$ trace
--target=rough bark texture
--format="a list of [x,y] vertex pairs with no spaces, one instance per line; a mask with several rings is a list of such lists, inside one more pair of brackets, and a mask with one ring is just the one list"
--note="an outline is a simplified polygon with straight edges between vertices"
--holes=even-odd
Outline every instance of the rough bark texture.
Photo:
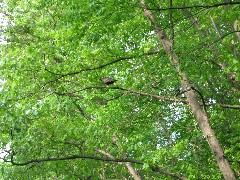
[[181,71],[178,57],[172,52],[172,43],[167,37],[164,31],[159,27],[153,14],[145,4],[144,0],[141,0],[141,4],[144,11],[144,14],[148,19],[151,24],[154,28],[155,33],[158,39],[161,43],[162,44],[165,51],[168,55],[169,59],[181,78],[181,84],[182,88],[184,91],[187,98],[187,100],[192,111],[203,133],[206,138],[211,150],[215,157],[221,172],[226,180],[234,180],[235,176],[232,170],[228,161],[225,157],[221,146],[216,137],[214,132],[211,127],[205,110],[202,109],[196,95],[196,93],[188,79],[186,73]]

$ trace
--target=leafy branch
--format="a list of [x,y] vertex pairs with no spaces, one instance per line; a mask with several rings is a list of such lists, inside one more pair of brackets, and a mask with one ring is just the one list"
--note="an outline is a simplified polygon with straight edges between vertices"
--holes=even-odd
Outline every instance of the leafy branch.
[[[109,154],[104,151],[103,151],[96,149],[96,151],[107,156],[108,156],[108,158],[98,157],[100,156],[82,155],[75,155],[63,157],[51,157],[39,159],[34,159],[24,162],[15,162],[12,154],[10,160],[3,158],[3,161],[6,162],[13,164],[11,165],[20,166],[24,166],[29,165],[35,163],[53,162],[56,161],[72,160],[79,159],[90,159],[100,161],[110,162],[123,163],[130,163],[139,164],[143,165],[144,163],[142,161],[130,159],[121,159],[115,158]],[[159,167],[154,165],[149,167],[154,171],[173,177],[177,179],[184,180],[188,179],[174,173],[163,170]]]
[[[139,91],[132,90],[116,86],[112,87],[106,86],[88,86],[90,87],[86,87],[82,89],[76,91],[63,93],[55,92],[55,94],[68,95],[69,93],[72,97],[75,93],[91,89],[113,89],[125,91],[124,94],[122,94],[116,97],[118,98],[124,95],[125,94],[135,94],[144,96],[148,96],[149,97],[158,99],[164,101],[169,101],[185,103],[186,105],[187,101],[186,100],[177,98],[166,97],[152,94]],[[112,98],[114,99],[109,99],[112,100],[117,98]]]
[[43,88],[48,84],[54,82],[55,82],[64,77],[74,75],[79,74],[83,72],[90,71],[94,70],[101,69],[110,65],[120,62],[120,61],[132,59],[138,57],[149,55],[154,55],[159,53],[159,51],[153,51],[155,52],[150,52],[144,53],[140,55],[138,54],[131,56],[120,57],[116,58],[116,59],[104,64],[98,66],[85,68],[77,71],[71,72],[65,74],[61,74],[54,72],[51,71],[46,68],[44,69],[48,72],[57,76],[60,76],[56,78],[49,81],[45,83],[42,87]]
[[71,155],[73,156],[59,157],[51,157],[39,159],[34,159],[24,162],[16,162],[13,160],[13,156],[11,156],[10,160],[4,159],[2,160],[5,162],[9,162],[13,165],[19,166],[23,166],[28,165],[34,163],[40,163],[52,161],[72,160],[77,159],[89,159],[101,161],[112,162],[129,162],[137,164],[144,164],[141,161],[128,159],[120,159],[104,158],[96,156],[86,155]]
[[[108,101],[117,99],[127,94],[133,94],[145,96],[163,101],[170,101],[180,103],[187,104],[187,100],[182,98],[183,99],[172,97],[168,97],[152,94],[144,92],[138,91],[133,90],[120,87],[116,86],[112,87],[106,86],[89,86],[75,91],[62,93],[58,92],[52,92],[58,95],[64,96],[68,96],[77,97],[80,95],[75,95],[75,93],[76,93],[87,90],[94,89],[113,89],[125,91],[119,95],[113,98],[109,99],[110,100]],[[200,104],[204,106],[204,108],[206,108],[205,106],[219,106],[223,108],[236,109],[240,109],[240,106],[236,105],[230,105],[219,103],[211,103],[203,102],[203,97],[201,95],[201,100],[202,102]]]

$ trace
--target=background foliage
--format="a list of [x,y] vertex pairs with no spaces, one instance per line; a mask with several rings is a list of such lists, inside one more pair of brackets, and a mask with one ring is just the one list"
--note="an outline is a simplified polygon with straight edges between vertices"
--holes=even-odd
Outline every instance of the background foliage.
[[[108,162],[96,158],[131,160],[140,162],[131,164],[139,174],[146,179],[171,179],[183,176],[190,179],[221,179],[222,177],[214,158],[187,104],[183,103],[185,99],[184,95],[176,92],[181,90],[178,76],[158,42],[151,26],[143,15],[143,11],[138,1],[113,0],[115,1],[91,0],[78,1],[74,0],[58,1],[52,0],[16,1],[6,0],[1,10],[8,22],[7,27],[2,27],[3,37],[9,43],[1,44],[1,79],[3,80],[0,98],[1,134],[1,148],[9,153],[3,159],[12,163],[2,163],[2,179],[73,179],[132,179],[124,163]],[[198,89],[204,97],[211,124],[237,176],[240,174],[239,97],[240,86],[239,40],[234,29],[233,25],[239,17],[239,5],[229,5],[210,8],[195,8],[185,9],[199,22],[199,30],[182,9],[168,10],[158,10],[169,6],[169,1],[147,1],[148,6],[152,9],[160,25],[174,41],[174,52],[180,57],[181,67],[188,75],[194,87]],[[182,7],[196,4],[206,6],[211,2],[189,0],[172,2],[174,7]],[[107,86],[99,80],[103,77],[111,77],[118,81],[112,85]],[[153,171],[156,166],[169,173],[162,173]],[[75,154],[86,158],[67,159]],[[10,150],[4,149],[10,144]],[[105,151],[108,155],[99,152]],[[211,18],[217,27],[216,29]],[[32,160],[39,160],[39,163]]]

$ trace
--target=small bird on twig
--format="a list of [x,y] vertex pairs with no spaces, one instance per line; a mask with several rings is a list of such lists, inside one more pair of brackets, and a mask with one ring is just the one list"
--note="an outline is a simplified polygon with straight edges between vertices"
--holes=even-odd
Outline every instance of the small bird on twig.
[[117,81],[113,79],[108,77],[103,78],[100,79],[104,84],[108,85],[112,84],[116,82]]

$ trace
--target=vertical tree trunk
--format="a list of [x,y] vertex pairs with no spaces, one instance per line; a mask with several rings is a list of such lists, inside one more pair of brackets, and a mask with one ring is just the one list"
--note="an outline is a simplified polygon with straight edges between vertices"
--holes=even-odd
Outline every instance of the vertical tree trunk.
[[216,137],[214,132],[211,127],[205,110],[202,109],[199,102],[198,102],[195,90],[192,87],[185,72],[181,71],[178,57],[172,52],[172,48],[173,44],[172,41],[168,40],[168,39],[164,31],[159,27],[153,14],[145,4],[144,0],[141,0],[141,4],[144,11],[144,14],[148,19],[151,24],[154,28],[155,33],[158,39],[161,43],[162,44],[165,51],[168,55],[169,59],[181,78],[181,84],[182,88],[184,91],[187,98],[187,100],[192,111],[203,133],[206,138],[211,150],[215,157],[221,172],[226,180],[234,180],[235,176],[232,170],[228,161],[225,157],[221,146]]

